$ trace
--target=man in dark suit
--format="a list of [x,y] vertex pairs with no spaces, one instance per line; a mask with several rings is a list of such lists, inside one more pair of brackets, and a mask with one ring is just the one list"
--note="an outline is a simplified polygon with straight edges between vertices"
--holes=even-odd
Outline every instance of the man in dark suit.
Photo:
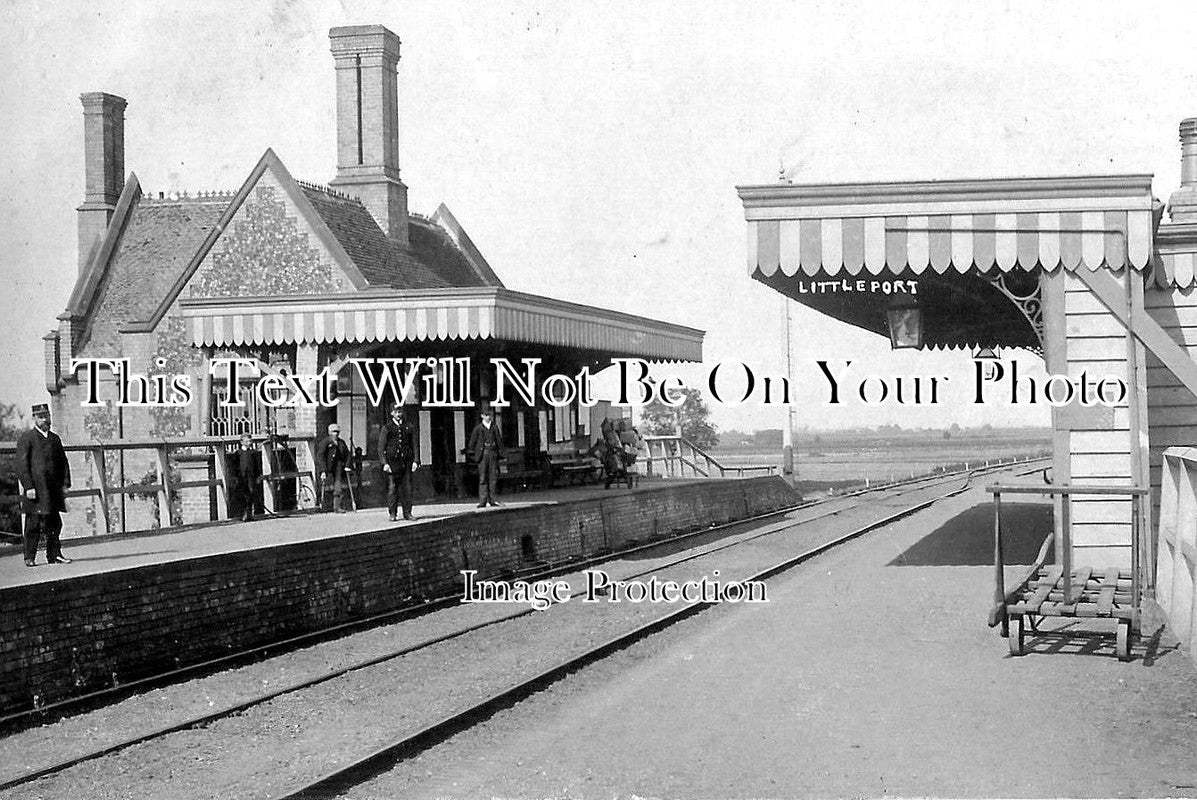
[[404,520],[413,520],[411,496],[411,478],[413,465],[418,463],[415,426],[408,417],[404,406],[396,402],[392,407],[390,420],[381,430],[378,441],[378,454],[387,483],[387,500],[390,521],[396,521],[398,508],[401,503]]
[[260,460],[249,433],[243,433],[240,438],[240,449],[236,455],[237,475],[237,488],[239,496],[243,504],[242,521],[252,521],[254,511],[259,499],[262,481],[262,472]]
[[[328,426],[328,434],[317,447],[317,456],[320,467],[320,476],[324,495],[326,499],[330,488],[332,492],[332,510],[338,513],[342,513],[347,510],[343,507],[343,493],[347,483],[346,471],[349,466],[350,454],[348,445],[340,436],[340,426],[335,423]],[[327,499],[323,503],[327,511]]]
[[61,512],[66,511],[64,490],[71,485],[69,463],[60,439],[51,429],[51,417],[48,405],[40,404],[31,407],[35,428],[25,432],[18,440],[16,448],[17,469],[23,492],[23,509],[26,515],[24,530],[24,560],[27,567],[34,566],[39,540],[44,533],[47,563],[70,563],[71,559],[64,557],[61,552],[60,537],[62,526]]
[[483,408],[482,419],[473,429],[467,449],[472,455],[478,466],[479,494],[479,502],[477,507],[498,506],[498,502],[494,499],[497,494],[498,465],[502,443],[502,435],[492,408]]

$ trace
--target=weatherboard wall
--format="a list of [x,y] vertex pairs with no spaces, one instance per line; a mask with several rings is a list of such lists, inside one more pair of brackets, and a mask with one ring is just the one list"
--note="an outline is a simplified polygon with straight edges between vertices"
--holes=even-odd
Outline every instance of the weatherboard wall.
[[[1052,419],[1058,433],[1067,438],[1067,476],[1054,476],[1070,483],[1109,486],[1132,486],[1136,481],[1138,450],[1132,404],[1138,395],[1131,388],[1126,401],[1112,408],[1100,404],[1084,407],[1077,404],[1056,411]],[[1064,339],[1064,369],[1049,363],[1050,372],[1063,372],[1078,380],[1083,371],[1094,382],[1108,375],[1125,381],[1128,387],[1134,387],[1134,344],[1123,325],[1081,281],[1070,273],[1059,273],[1063,281]],[[1131,562],[1131,503],[1130,499],[1076,496],[1072,499],[1071,525],[1075,565],[1102,568],[1109,566],[1129,567]],[[1127,273],[1114,275],[1125,288]]]

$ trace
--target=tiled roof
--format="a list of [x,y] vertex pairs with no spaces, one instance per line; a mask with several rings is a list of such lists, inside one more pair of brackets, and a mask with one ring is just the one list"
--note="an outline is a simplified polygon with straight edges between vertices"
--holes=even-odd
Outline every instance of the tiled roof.
[[91,352],[115,353],[119,347],[117,332],[124,324],[149,317],[187,267],[191,259],[217,222],[232,198],[228,194],[203,197],[156,200],[143,195],[137,199],[94,296],[86,347]]
[[409,226],[410,248],[405,248],[387,237],[362,203],[358,200],[302,182],[301,190],[365,278],[373,286],[410,289],[483,286],[487,284],[470,266],[465,257],[440,230],[418,218],[411,218]]

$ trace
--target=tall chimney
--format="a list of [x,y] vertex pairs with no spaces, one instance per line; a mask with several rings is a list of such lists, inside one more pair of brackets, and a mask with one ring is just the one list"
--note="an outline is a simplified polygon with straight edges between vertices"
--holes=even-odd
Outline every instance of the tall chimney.
[[382,25],[335,27],[329,33],[336,72],[337,113],[337,176],[330,184],[360,199],[387,235],[406,245],[408,241],[407,189],[399,178],[398,135],[397,68],[400,55],[400,39]]
[[1197,117],[1185,119],[1180,123],[1179,134],[1181,145],[1181,187],[1171,195],[1169,202],[1171,220],[1175,222],[1197,222]]
[[78,207],[79,267],[81,273],[95,241],[104,234],[122,190],[124,181],[124,115],[126,99],[102,92],[91,92],[80,96],[84,111],[85,198],[82,205]]

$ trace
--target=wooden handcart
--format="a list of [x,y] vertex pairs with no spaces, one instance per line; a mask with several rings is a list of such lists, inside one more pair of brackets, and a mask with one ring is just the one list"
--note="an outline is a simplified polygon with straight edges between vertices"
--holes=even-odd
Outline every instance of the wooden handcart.
[[[988,622],[991,627],[1000,625],[1001,635],[1007,637],[1011,655],[1023,655],[1028,631],[1035,632],[1044,617],[1111,619],[1117,622],[1115,653],[1120,660],[1129,662],[1131,648],[1139,631],[1143,580],[1141,565],[1153,563],[1153,557],[1140,549],[1144,543],[1140,531],[1140,502],[1149,490],[1139,487],[1068,485],[1064,486],[994,485],[987,488],[994,498],[995,595]],[[1072,568],[1071,499],[1072,495],[1129,496],[1131,501],[1132,561],[1130,570],[1114,567],[1095,569],[1088,567]],[[1049,533],[1027,575],[1009,592],[1005,588],[1001,509],[1002,494],[1035,494],[1061,497],[1059,505],[1061,538]],[[1048,553],[1054,551],[1054,564],[1047,565]]]

